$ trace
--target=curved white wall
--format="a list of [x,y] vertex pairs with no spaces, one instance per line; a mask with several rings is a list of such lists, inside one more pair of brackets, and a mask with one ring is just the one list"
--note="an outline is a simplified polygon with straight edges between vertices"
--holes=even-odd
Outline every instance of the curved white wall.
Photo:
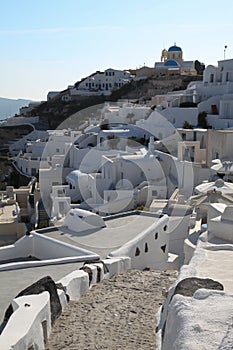
[[132,268],[139,269],[143,269],[147,267],[155,268],[160,269],[167,263],[168,255],[168,250],[169,236],[167,232],[168,224],[168,216],[165,215],[151,226],[136,237],[132,240],[128,242],[120,248],[110,253],[108,257],[122,257],[126,256],[131,258],[131,264]]

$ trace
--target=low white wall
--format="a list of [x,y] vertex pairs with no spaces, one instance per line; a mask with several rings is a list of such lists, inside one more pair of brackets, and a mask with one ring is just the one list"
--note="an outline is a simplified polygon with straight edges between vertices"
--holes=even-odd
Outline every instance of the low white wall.
[[121,273],[131,268],[131,258],[127,257],[120,257],[122,258],[118,258],[104,259],[103,261],[105,264],[109,272],[106,274],[104,278],[111,278],[117,273]]
[[210,220],[209,224],[210,230],[210,231],[215,237],[231,242],[233,241],[232,222],[233,221],[223,221],[219,218],[215,218],[217,219]]
[[187,237],[188,237],[189,229],[189,225],[190,215],[186,215],[182,217],[180,216],[175,217],[171,217],[169,220],[168,226],[169,240],[169,252],[179,255],[179,256],[184,257],[184,242]]
[[[81,255],[81,256],[90,254],[90,252],[84,249],[76,247],[72,245],[57,240],[52,238],[35,233],[33,233],[34,240],[34,250],[33,250],[36,257],[40,259],[52,259],[68,257]],[[49,251],[48,248],[48,242],[49,244]]]
[[132,268],[139,269],[143,269],[149,267],[159,269],[163,268],[166,264],[168,259],[168,250],[169,239],[167,231],[169,217],[165,215],[155,223],[136,237],[128,242],[120,248],[116,250],[111,252],[109,255],[110,258],[115,257],[129,256],[131,260],[131,264]]
[[[174,293],[175,288],[178,283],[182,280],[189,277],[196,277],[198,274],[197,270],[197,266],[203,263],[204,263],[206,255],[204,249],[199,249],[198,252],[195,249],[193,256],[189,265],[183,265],[180,270],[180,272],[177,279],[168,291],[167,296],[160,311],[158,312],[157,319],[158,327],[157,325],[156,340],[156,344],[158,344],[156,347],[157,350],[171,350],[172,348],[171,349],[164,347],[163,349],[161,343],[162,331],[167,321],[168,315],[170,308],[170,302]],[[178,350],[185,350],[185,348],[181,349]]]
[[77,270],[72,272],[63,278],[58,281],[57,283],[61,283],[65,289],[67,295],[69,295],[71,301],[72,300],[78,300],[89,288],[89,278],[87,273],[81,270]]
[[[176,285],[181,281],[190,277],[213,278],[218,281],[218,277],[222,275],[218,272],[219,267],[217,259],[218,255],[216,255],[216,274],[211,268],[211,264],[208,265],[208,250],[214,250],[218,251],[222,249],[232,250],[232,245],[228,244],[223,244],[211,245],[207,243],[209,233],[203,232],[198,241],[191,259],[189,265],[183,265],[181,269],[177,280],[169,290],[167,297],[158,316],[157,339],[157,349],[168,350],[183,350],[187,349],[191,350],[202,349],[214,350],[218,348],[225,349],[223,345],[227,345],[230,339],[229,328],[231,324],[232,303],[233,299],[232,294],[220,291],[208,289],[199,289],[191,296],[178,295],[173,296]],[[200,274],[200,271],[204,265],[208,266],[206,270],[206,274]],[[165,331],[162,343],[161,342],[162,331],[165,326]]]
[[5,246],[0,248],[0,261],[8,260],[10,259],[24,257],[30,255],[33,250],[33,240],[31,236],[23,236],[23,237],[16,241],[14,244]]
[[[24,261],[20,262],[13,262],[7,263],[0,265],[0,271],[30,267],[37,266],[41,266],[51,264],[58,264],[77,261],[98,260],[100,256],[96,254],[84,249],[77,247],[71,245],[63,242],[57,241],[56,239],[50,238],[34,232],[27,236],[22,237],[20,240],[16,241],[14,245],[3,247],[0,248],[0,261],[7,260],[15,258],[19,258],[33,256],[41,260]],[[49,250],[47,249],[49,244]]]
[[58,296],[61,304],[62,310],[66,309],[65,308],[68,304],[67,298],[65,293],[64,290],[61,289],[57,289]]
[[14,299],[12,303],[14,311],[9,321],[5,327],[0,337],[0,350],[8,350],[12,349],[17,350],[21,350],[36,349],[44,349],[49,335],[51,331],[50,295],[47,291],[37,295],[24,296]]
[[223,292],[203,289],[199,289],[194,293],[193,297],[186,297],[178,294],[174,296],[169,307],[169,312],[166,324],[166,328],[165,335],[162,347],[162,350],[186,350],[209,349],[207,350],[224,349],[232,349],[232,335],[230,329],[232,326],[232,311],[233,295],[228,295]]

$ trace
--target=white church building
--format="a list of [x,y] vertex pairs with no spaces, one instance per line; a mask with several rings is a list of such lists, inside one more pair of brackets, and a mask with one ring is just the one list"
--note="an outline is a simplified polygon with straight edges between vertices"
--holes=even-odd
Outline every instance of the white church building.
[[162,50],[161,57],[161,61],[159,62],[155,62],[155,66],[154,64],[155,69],[162,70],[172,70],[175,72],[182,74],[197,75],[197,72],[195,68],[195,61],[184,61],[182,48],[176,45],[176,42],[173,46],[169,47],[169,49],[168,50],[164,49]]

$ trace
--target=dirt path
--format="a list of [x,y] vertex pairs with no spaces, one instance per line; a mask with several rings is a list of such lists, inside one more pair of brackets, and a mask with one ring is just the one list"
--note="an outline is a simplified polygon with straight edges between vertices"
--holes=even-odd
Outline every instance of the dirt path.
[[57,321],[50,336],[47,350],[69,350],[104,349],[113,350],[117,349],[130,350],[142,350],[155,349],[155,335],[156,321],[155,317],[156,313],[164,299],[163,292],[168,290],[177,277],[177,272],[173,271],[160,272],[152,270],[146,271],[130,270],[126,272],[115,276],[109,280],[105,280],[95,286],[76,302],[70,302],[67,307]]

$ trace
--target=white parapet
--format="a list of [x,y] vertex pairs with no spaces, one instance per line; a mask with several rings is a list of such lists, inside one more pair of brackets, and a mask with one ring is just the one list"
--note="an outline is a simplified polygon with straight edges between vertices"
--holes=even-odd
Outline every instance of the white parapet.
[[49,292],[46,291],[40,294],[24,296],[17,298],[12,301],[12,304],[14,311],[10,318],[10,322],[7,323],[0,337],[0,350],[8,350],[12,349],[16,350],[29,349],[31,348],[36,349],[44,349],[51,330],[50,295],[49,297]]
[[67,275],[57,282],[62,284],[66,291],[66,294],[69,296],[70,300],[78,300],[89,288],[89,278],[88,273],[85,272],[81,270],[76,270]]
[[210,350],[223,349],[232,349],[232,312],[233,296],[220,291],[216,291],[204,289],[200,289],[194,293],[193,297],[186,297],[178,294],[174,296],[169,307],[170,309],[167,320],[165,336],[163,341],[162,350],[173,350],[177,349],[182,350],[189,350],[206,349]]
[[108,256],[110,258],[117,258],[126,256],[130,257],[131,261],[131,267],[137,269],[143,269],[147,267],[158,269],[164,269],[165,264],[167,266],[169,245],[168,224],[169,219],[167,215],[164,216],[147,228],[142,232],[135,237],[119,248],[111,252]]
[[104,259],[103,261],[106,266],[108,270],[108,272],[105,276],[105,278],[110,278],[114,276],[115,274],[124,272],[125,271],[130,269],[131,267],[131,261],[130,257],[122,257],[118,258]]

